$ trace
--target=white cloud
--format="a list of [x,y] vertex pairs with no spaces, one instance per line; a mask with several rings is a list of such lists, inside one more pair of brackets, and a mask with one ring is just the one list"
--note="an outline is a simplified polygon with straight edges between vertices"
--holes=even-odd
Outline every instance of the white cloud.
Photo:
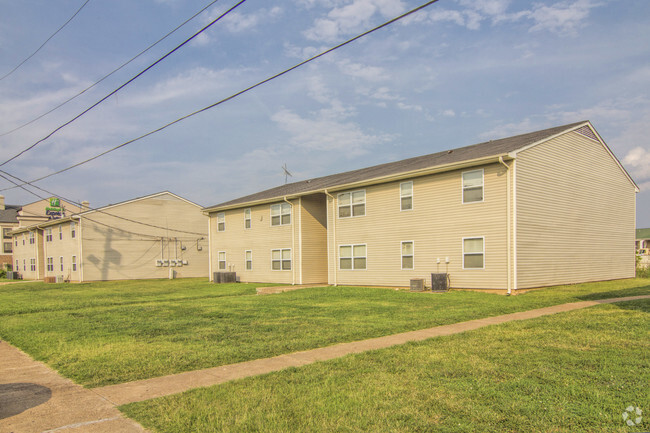
[[401,109],[402,110],[409,110],[413,111],[422,112],[424,108],[420,105],[414,104],[407,104],[400,102],[397,103],[397,108]]
[[650,181],[650,152],[648,149],[638,146],[629,151],[622,161],[626,168],[630,170],[633,177],[643,181]]
[[344,60],[337,63],[340,71],[347,75],[364,79],[364,80],[376,82],[385,80],[389,78],[385,70],[379,67],[365,65],[358,63],[354,63],[348,60]]
[[443,116],[448,117],[455,117],[456,115],[455,111],[451,109],[447,109],[442,112],[442,114]]
[[546,30],[562,34],[574,34],[578,28],[583,27],[591,9],[600,5],[590,0],[578,0],[573,2],[565,1],[548,6],[544,5],[538,5],[526,15],[536,23],[530,29],[531,32]]
[[483,139],[497,139],[537,130],[543,128],[539,124],[532,121],[528,117],[520,122],[504,124],[478,135]]
[[403,12],[405,8],[401,0],[353,0],[342,6],[336,7],[327,14],[327,18],[319,18],[315,19],[313,26],[303,33],[305,37],[311,40],[327,42],[334,42],[344,35],[358,32],[368,27],[371,19],[377,13],[386,18],[391,18]]

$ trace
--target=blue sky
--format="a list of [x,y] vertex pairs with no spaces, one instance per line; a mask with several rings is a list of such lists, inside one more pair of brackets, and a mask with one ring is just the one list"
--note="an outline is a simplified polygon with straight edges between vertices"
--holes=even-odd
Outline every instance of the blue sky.
[[[222,105],[90,163],[38,184],[67,198],[100,206],[167,189],[205,206],[282,184],[284,163],[298,180],[349,170],[582,120],[591,121],[642,190],[637,196],[637,226],[650,227],[650,147],[646,131],[650,121],[650,3],[646,0],[577,0],[534,2],[499,0],[441,0],[425,10]],[[424,2],[406,0],[287,0],[275,3],[249,0],[209,30],[80,119],[2,169],[30,180],[67,166],[147,132],[181,116],[215,102]],[[117,67],[209,3],[205,0],[91,0],[75,19],[17,71],[0,82],[0,134],[14,128],[61,103]],[[221,0],[158,46],[77,99],[27,127],[0,138],[2,160],[17,153],[110,92],[217,16],[236,2]],[[0,77],[31,53],[81,6],[82,0],[13,2],[0,0]],[[8,203],[32,202],[35,198],[18,189],[2,191]],[[11,186],[0,179],[0,189]]]

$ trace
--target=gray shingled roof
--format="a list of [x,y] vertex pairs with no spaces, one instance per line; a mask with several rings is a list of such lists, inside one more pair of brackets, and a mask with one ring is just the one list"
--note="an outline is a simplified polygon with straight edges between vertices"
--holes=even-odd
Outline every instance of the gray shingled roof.
[[415,157],[365,168],[287,184],[218,204],[203,209],[218,208],[288,196],[293,196],[357,182],[368,181],[374,179],[420,169],[423,169],[503,154],[514,151],[587,122],[584,121],[515,136],[481,143],[427,155]]
[[6,205],[4,210],[0,210],[0,223],[18,223],[18,218],[17,220],[18,213],[22,206],[16,205]]

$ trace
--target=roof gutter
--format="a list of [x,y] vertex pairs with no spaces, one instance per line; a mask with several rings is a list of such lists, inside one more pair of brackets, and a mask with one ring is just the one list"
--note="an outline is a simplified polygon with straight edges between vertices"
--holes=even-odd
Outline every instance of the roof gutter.
[[306,191],[290,195],[278,196],[257,200],[222,206],[215,206],[202,209],[203,214],[208,215],[211,213],[251,206],[276,202],[285,198],[297,198],[301,196],[318,193],[326,193],[326,191],[338,191],[365,186],[416,177],[461,169],[474,166],[495,163],[499,163],[500,159],[507,160],[514,159],[515,155],[512,153],[502,153],[485,157],[420,169],[402,172],[384,176],[377,177],[361,181],[347,183],[324,188]]

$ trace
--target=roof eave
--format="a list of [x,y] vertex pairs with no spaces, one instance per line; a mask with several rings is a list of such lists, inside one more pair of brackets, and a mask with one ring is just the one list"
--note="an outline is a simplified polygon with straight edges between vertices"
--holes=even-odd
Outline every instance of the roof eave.
[[471,167],[493,163],[498,163],[500,158],[507,160],[515,159],[516,155],[512,152],[509,153],[504,153],[468,160],[462,161],[398,173],[355,182],[347,183],[325,188],[321,188],[288,195],[280,195],[259,200],[238,203],[226,206],[214,206],[202,209],[202,212],[206,215],[217,212],[271,203],[284,199],[292,199],[311,194],[329,192],[334,192],[378,184],[410,178],[450,171]]

